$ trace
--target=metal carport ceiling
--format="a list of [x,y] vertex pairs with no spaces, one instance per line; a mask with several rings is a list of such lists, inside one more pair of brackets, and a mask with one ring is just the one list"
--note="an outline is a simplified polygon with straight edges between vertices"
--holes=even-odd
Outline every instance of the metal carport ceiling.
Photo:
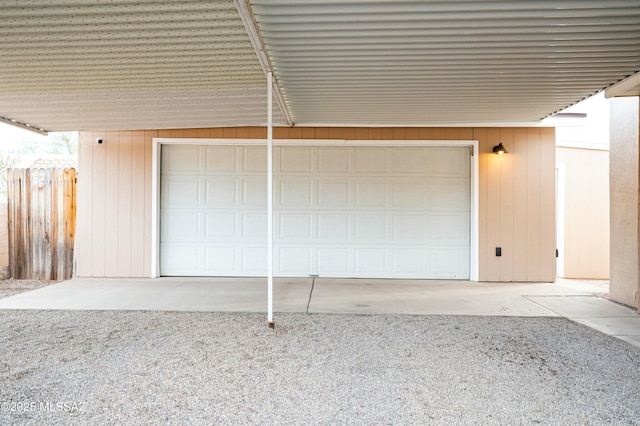
[[[21,121],[48,130],[93,130],[206,127],[266,124],[266,90],[265,65],[258,60],[262,43],[290,115],[296,125],[404,125],[411,126],[513,123],[533,123],[640,70],[640,1],[621,0],[601,1],[349,1],[237,0],[240,14],[234,1],[0,0],[0,117]],[[287,124],[284,114],[276,107],[275,124]],[[240,16],[250,28],[254,23],[257,29],[252,40]]]
[[428,125],[474,123],[528,122],[538,120],[640,70],[640,2],[636,1],[385,1],[357,0],[353,1],[251,0],[253,11],[294,121],[298,123],[332,124],[336,123]]
[[[92,130],[182,128],[248,125],[266,122],[266,78],[234,3],[230,0],[204,1],[40,0],[0,1],[0,116],[30,124],[48,130]],[[287,123],[277,110],[274,117],[277,123]]]

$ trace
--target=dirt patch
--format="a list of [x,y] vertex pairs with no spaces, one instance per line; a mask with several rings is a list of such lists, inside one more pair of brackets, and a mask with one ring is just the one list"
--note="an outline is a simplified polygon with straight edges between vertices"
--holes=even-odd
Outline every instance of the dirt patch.
[[0,298],[3,298],[15,295],[21,293],[37,289],[59,282],[60,281],[46,280],[16,280],[10,279],[8,280],[0,280]]

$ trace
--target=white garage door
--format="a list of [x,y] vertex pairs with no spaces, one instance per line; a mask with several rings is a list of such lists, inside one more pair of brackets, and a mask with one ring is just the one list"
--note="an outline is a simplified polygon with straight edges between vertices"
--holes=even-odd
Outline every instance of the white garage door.
[[[306,276],[313,274],[330,277],[438,278],[469,279],[470,249],[470,155],[467,147],[313,147],[290,146],[274,148],[274,276]],[[266,276],[266,148],[258,146],[206,146],[162,145],[160,265],[161,275],[190,276]]]

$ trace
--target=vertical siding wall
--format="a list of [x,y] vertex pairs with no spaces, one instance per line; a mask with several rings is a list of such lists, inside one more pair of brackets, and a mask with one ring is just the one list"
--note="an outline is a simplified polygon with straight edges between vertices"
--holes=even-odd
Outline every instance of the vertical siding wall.
[[[480,143],[480,276],[482,281],[555,281],[555,248],[555,128],[476,128],[473,135]],[[493,154],[490,149],[501,141],[510,154],[500,156]],[[502,257],[495,256],[496,247],[502,247]]]
[[[152,138],[158,135],[158,131],[137,131],[133,132],[81,132],[79,136],[79,166],[76,247],[77,277],[143,277],[151,275],[151,170]],[[100,146],[95,142],[98,138],[104,139]]]
[[598,150],[557,147],[557,163],[565,166],[565,200],[564,239],[565,243],[564,256],[564,278],[608,279],[609,275],[609,151]]
[[[414,140],[479,140],[480,178],[479,210],[480,281],[555,281],[555,131],[549,128],[275,128],[274,139]],[[266,138],[266,129],[258,127],[118,132],[80,132],[77,238],[77,275],[100,277],[146,277],[151,275],[151,177],[152,139],[156,137],[177,138]],[[500,141],[511,154],[498,156],[491,152]],[[502,247],[502,257],[495,257],[495,247]],[[102,146],[95,143],[98,138],[104,139]]]

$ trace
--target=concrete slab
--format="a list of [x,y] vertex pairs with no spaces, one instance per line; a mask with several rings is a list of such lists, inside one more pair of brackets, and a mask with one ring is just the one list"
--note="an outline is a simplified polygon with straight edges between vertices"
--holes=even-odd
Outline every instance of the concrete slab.
[[592,296],[592,295],[571,295],[567,296],[528,296],[528,298],[544,307],[553,311],[564,317],[573,318],[610,318],[619,317],[623,318],[636,316],[640,318],[633,310],[602,298]]
[[531,296],[527,298],[564,317],[604,333],[621,339],[635,346],[640,347],[640,315],[632,309],[593,295],[588,296]]
[[397,280],[337,279],[317,278],[315,284],[309,308],[309,313],[360,313],[365,314],[384,313],[468,315],[505,316],[560,316],[552,311],[523,297],[523,294],[576,294],[575,290],[563,288],[549,284],[495,283],[443,280]]
[[640,317],[627,317],[623,318],[619,317],[617,318],[572,318],[572,320],[609,335],[634,337],[640,340]]
[[[274,282],[274,310],[278,312],[306,312],[310,297],[311,285],[316,282],[309,312],[346,313],[381,313],[546,316],[559,315],[525,298],[523,294],[560,295],[584,295],[588,294],[570,286],[544,283],[482,283],[466,281],[432,280],[335,279],[323,278],[296,278],[288,279],[276,278]],[[0,300],[0,309],[121,310],[227,311],[266,312],[266,283],[264,278],[163,278],[154,279],[75,279]]]
[[[265,312],[267,292],[265,278],[159,278],[157,279],[74,279],[0,300],[0,309],[100,310],[143,310],[188,311],[249,312]],[[274,309],[280,312],[305,312],[311,288],[311,279],[275,279],[274,284]]]
[[[281,279],[274,279],[274,311],[280,312],[379,314],[454,315],[549,317],[562,316],[619,338],[640,347],[640,315],[632,310],[595,296],[603,294],[606,288],[601,285],[560,280],[556,283],[507,283],[436,280],[395,280],[304,278]],[[159,278],[155,279],[74,279],[0,300],[0,309],[85,310],[141,310],[231,312],[266,312],[266,278]]]
[[640,336],[636,335],[634,336],[627,336],[621,335],[616,337],[631,344],[632,345],[640,348]]

